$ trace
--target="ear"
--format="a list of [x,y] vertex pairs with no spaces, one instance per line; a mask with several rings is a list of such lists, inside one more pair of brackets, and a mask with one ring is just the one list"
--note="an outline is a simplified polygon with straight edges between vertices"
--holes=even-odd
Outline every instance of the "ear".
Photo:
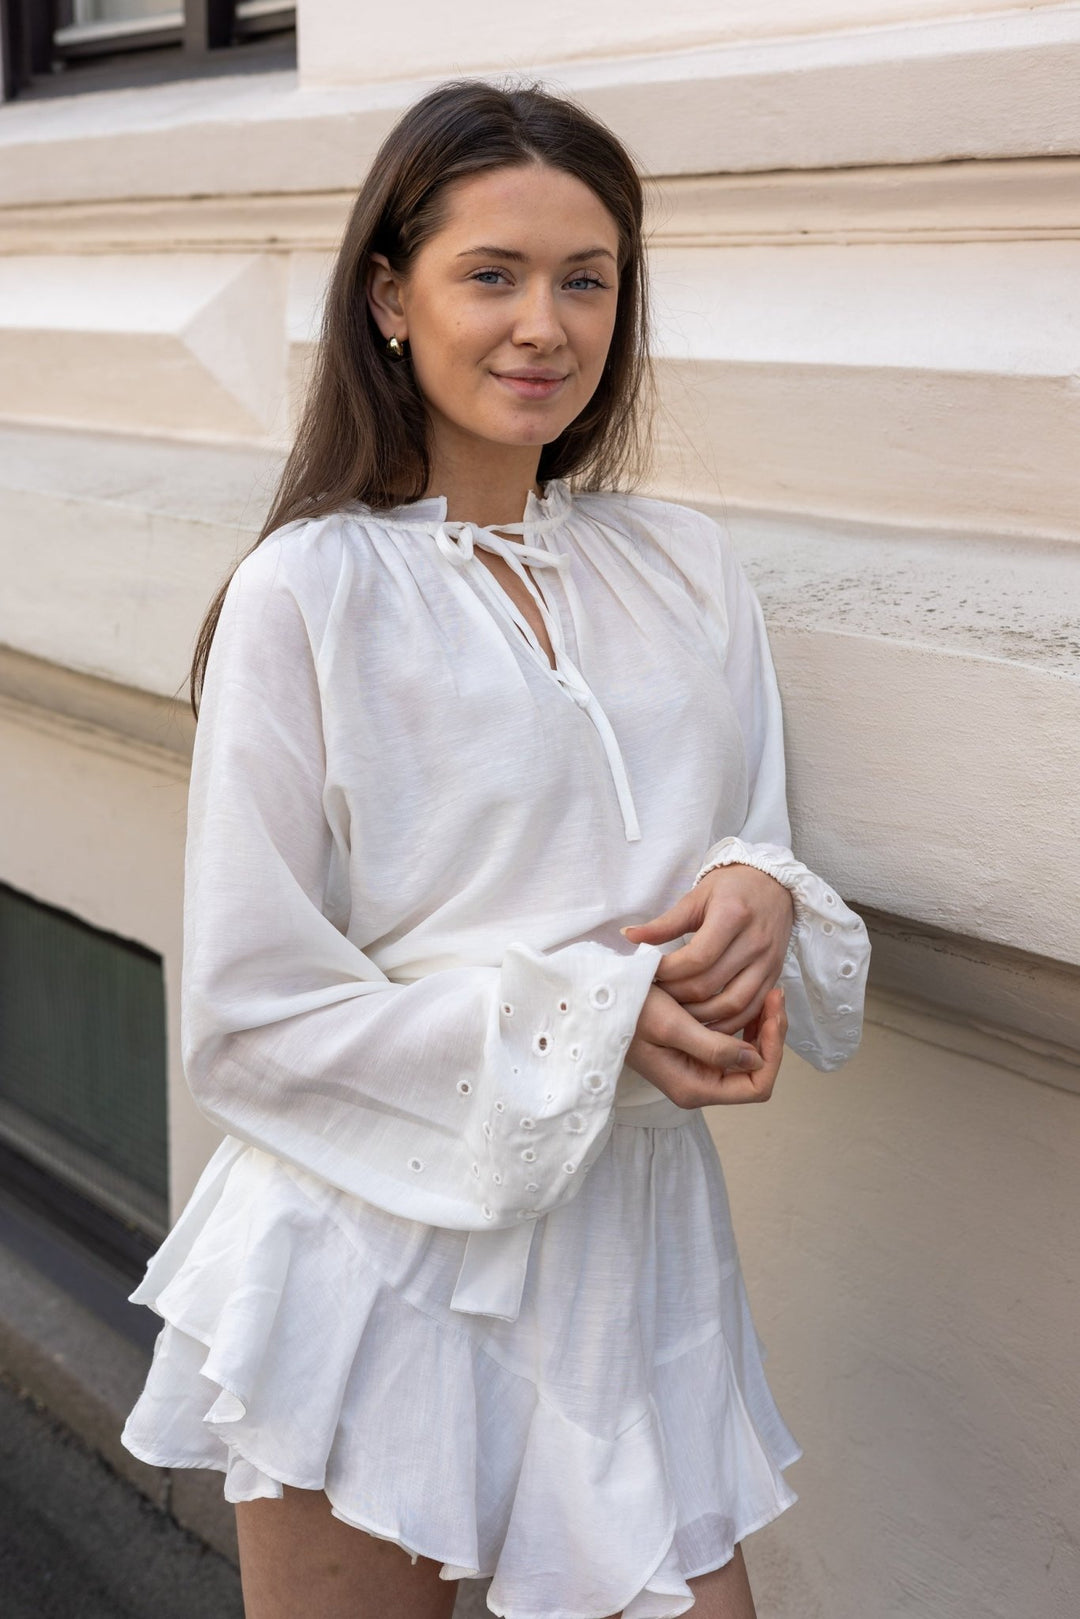
[[371,253],[367,284],[367,296],[372,315],[383,337],[387,339],[395,335],[404,342],[408,338],[399,280],[391,268],[388,259],[381,253]]

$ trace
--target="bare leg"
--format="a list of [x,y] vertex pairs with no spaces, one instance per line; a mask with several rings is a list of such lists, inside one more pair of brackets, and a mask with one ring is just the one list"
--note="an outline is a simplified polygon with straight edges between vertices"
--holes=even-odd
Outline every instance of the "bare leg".
[[[732,1559],[724,1566],[688,1580],[687,1582],[695,1597],[694,1605],[686,1619],[756,1619],[756,1612],[741,1547],[737,1545]],[[621,1614],[615,1614],[608,1619],[622,1619]]]
[[459,1582],[439,1579],[440,1562],[421,1556],[413,1566],[409,1554],[392,1542],[376,1538],[333,1516],[325,1492],[283,1486],[282,1500],[264,1499],[235,1503],[245,1619],[451,1619]]

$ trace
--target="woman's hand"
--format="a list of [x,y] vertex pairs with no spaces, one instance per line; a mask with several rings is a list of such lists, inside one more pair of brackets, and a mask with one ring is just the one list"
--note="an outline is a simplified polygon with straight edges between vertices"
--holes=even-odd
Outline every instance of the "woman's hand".
[[695,1108],[717,1104],[765,1101],[771,1096],[782,1057],[787,1028],[783,990],[777,985],[765,996],[761,1012],[747,1024],[747,1039],[740,1041],[707,1028],[654,981],[643,1004],[634,1037],[626,1053],[626,1063],[683,1108]]
[[621,929],[630,942],[662,943],[691,932],[693,936],[685,945],[661,957],[654,981],[701,1023],[725,1034],[734,1034],[757,1018],[781,971],[794,919],[793,901],[787,888],[770,875],[743,863],[714,868],[665,912],[648,922]]

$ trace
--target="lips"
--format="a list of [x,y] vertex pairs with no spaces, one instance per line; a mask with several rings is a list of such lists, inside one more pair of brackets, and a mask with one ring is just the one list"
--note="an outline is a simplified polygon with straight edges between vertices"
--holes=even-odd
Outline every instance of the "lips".
[[567,379],[566,374],[537,371],[524,371],[512,373],[491,373],[496,381],[521,398],[532,399],[545,399],[555,394]]

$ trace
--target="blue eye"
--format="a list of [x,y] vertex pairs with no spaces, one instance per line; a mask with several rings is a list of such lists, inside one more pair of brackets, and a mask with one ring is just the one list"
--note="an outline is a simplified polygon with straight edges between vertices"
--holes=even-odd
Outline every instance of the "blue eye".
[[[479,281],[484,277],[488,277],[499,278],[504,272],[497,270],[489,269],[480,271],[475,273],[472,279]],[[490,285],[495,283],[491,281],[483,281],[482,284]]]
[[573,278],[568,284],[572,286],[576,284],[587,288],[602,287],[605,285],[599,277],[588,275],[581,275]]

